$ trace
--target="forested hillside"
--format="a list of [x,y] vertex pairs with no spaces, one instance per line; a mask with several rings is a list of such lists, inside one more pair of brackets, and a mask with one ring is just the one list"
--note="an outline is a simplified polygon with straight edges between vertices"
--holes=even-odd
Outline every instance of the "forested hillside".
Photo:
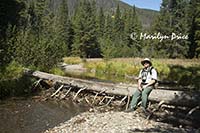
[[[124,57],[145,57],[184,58],[190,58],[199,57],[200,50],[200,31],[200,3],[196,0],[191,1],[185,0],[163,0],[160,12],[152,24],[151,23],[153,16],[150,12],[131,7],[126,4],[112,0],[100,0],[94,1],[84,0],[80,1],[76,0],[26,0],[28,1],[20,0],[3,0],[0,4],[1,27],[0,42],[1,43],[0,50],[1,65],[14,60],[26,66],[32,66],[39,67],[44,70],[51,68],[61,61],[62,57],[69,56],[78,56],[84,58],[96,58],[101,57],[105,58]],[[143,19],[139,15],[143,15],[149,23],[142,23]],[[177,35],[174,40],[169,38],[172,33]],[[133,33],[140,35],[139,37],[134,38]],[[150,24],[150,28],[146,29],[141,27],[148,27]],[[149,34],[150,35],[145,37],[144,33]],[[164,39],[158,39],[165,35]],[[142,32],[143,37],[140,36]],[[149,18],[144,16],[149,16]]]
[[[128,11],[132,8],[131,5],[129,5],[125,3],[118,0],[88,0],[91,1],[95,1],[97,9],[98,11],[102,7],[106,15],[107,14],[114,14],[115,11],[118,5],[120,6],[122,12]],[[145,9],[141,9],[136,7],[135,9],[137,14],[138,14],[138,18],[139,18],[141,22],[143,27],[145,28],[149,28],[153,21],[156,17],[158,15],[158,11],[156,11]],[[71,15],[72,17],[75,11],[75,10],[79,4],[79,2],[82,0],[68,0],[68,5],[69,13],[70,17]],[[51,9],[55,12],[59,6],[62,0],[51,0]]]

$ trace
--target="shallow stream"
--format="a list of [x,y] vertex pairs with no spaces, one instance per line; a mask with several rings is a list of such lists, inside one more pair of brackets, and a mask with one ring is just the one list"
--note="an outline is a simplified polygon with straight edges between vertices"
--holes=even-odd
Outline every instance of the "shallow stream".
[[41,101],[30,99],[12,99],[4,101],[0,101],[0,132],[3,133],[39,133],[56,126],[60,123],[64,122],[70,119],[70,118],[87,110],[88,108],[84,106],[75,104],[70,101],[64,101],[66,102],[58,101],[60,102],[54,101]]

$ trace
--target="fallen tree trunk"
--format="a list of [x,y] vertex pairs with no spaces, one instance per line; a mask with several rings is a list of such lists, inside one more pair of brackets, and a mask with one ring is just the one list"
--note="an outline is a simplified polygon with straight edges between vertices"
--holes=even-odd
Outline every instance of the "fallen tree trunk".
[[[103,92],[108,94],[126,96],[131,96],[137,88],[137,85],[119,84],[112,83],[108,83],[96,81],[67,77],[60,76],[47,73],[38,71],[34,71],[27,69],[25,69],[25,73],[26,75],[41,79],[50,80],[54,82],[60,83],[66,85],[75,86],[81,88],[86,88],[86,90],[89,90],[99,92]],[[149,97],[149,100],[160,102],[160,101],[164,101],[164,103],[169,104],[173,104],[183,106],[195,106],[200,104],[199,102],[200,100],[200,96],[199,92],[181,91],[156,89],[152,91]]]

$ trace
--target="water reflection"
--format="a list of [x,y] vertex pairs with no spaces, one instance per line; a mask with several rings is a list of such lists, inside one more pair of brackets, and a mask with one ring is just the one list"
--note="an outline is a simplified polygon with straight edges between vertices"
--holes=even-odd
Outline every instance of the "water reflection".
[[5,133],[36,133],[44,131],[49,128],[55,127],[57,125],[68,120],[72,117],[78,114],[87,110],[87,107],[80,105],[75,104],[70,101],[58,101],[60,102],[52,101],[48,101],[40,102],[29,99],[27,100],[13,100],[1,101],[0,104],[0,132]]

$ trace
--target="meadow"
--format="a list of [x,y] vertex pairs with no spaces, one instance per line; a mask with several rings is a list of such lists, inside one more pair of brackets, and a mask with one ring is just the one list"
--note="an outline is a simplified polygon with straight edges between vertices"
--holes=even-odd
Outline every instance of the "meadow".
[[[137,77],[139,72],[142,67],[141,62],[142,58],[117,58],[106,60],[97,58],[95,59],[81,59],[77,57],[66,57],[68,58],[63,58],[63,61],[67,64],[83,64],[84,67],[87,68],[87,72],[85,73],[80,74],[81,77],[88,77],[117,82],[135,83],[137,81],[133,79]],[[158,75],[160,81],[168,81],[175,82],[179,85],[184,86],[193,86],[199,89],[200,85],[200,60],[198,59],[159,59],[153,58],[152,60],[153,66],[158,72],[159,77]],[[73,74],[76,75],[77,77],[77,74]]]

